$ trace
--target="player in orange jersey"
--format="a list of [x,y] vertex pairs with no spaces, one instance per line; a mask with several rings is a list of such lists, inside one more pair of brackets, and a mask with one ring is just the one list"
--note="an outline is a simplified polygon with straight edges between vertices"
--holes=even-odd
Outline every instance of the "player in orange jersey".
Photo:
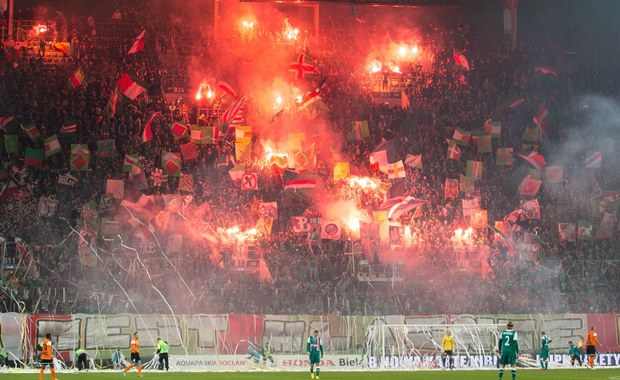
[[138,337],[138,332],[134,332],[130,347],[131,355],[131,362],[123,371],[123,376],[125,376],[128,371],[135,366],[137,365],[138,377],[143,377],[142,373],[142,369],[139,349],[140,347]]

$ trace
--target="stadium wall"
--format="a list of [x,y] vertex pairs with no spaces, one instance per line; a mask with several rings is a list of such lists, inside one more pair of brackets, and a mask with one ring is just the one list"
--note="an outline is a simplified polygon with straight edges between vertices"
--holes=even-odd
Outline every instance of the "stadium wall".
[[[620,314],[504,315],[366,316],[255,315],[243,314],[203,315],[148,315],[36,314],[2,313],[0,317],[0,340],[12,359],[28,364],[36,354],[35,347],[49,331],[52,335],[59,354],[65,361],[71,361],[74,350],[81,347],[102,363],[110,359],[115,348],[119,347],[128,358],[131,335],[135,331],[139,331],[143,363],[154,357],[156,339],[160,337],[168,342],[170,348],[171,364],[179,370],[247,370],[258,364],[248,359],[249,341],[259,347],[269,341],[278,367],[292,370],[307,369],[305,346],[308,335],[314,329],[319,329],[326,352],[323,367],[338,369],[378,368],[383,369],[410,367],[424,368],[438,366],[438,356],[441,352],[435,343],[441,341],[446,325],[498,324],[503,325],[509,319],[515,322],[522,352],[534,358],[538,352],[540,331],[544,330],[554,340],[551,346],[552,360],[560,363],[566,360],[568,341],[576,342],[587,335],[590,326],[595,326],[600,340],[598,364],[602,366],[620,366]],[[415,342],[417,333],[433,343],[419,345],[415,354],[394,350],[396,337],[386,337],[383,352],[368,342],[377,340],[385,325],[410,325],[407,334]],[[488,348],[474,356],[466,355],[457,356],[457,363],[470,365],[472,360],[480,366],[495,366],[494,348],[490,343]],[[422,333],[415,326],[425,326]]]

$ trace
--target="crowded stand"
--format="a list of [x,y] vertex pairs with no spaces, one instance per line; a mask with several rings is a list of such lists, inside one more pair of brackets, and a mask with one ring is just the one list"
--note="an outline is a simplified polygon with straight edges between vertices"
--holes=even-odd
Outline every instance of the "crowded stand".
[[[2,239],[1,306],[8,311],[31,313],[226,313],[371,315],[465,313],[609,313],[619,305],[618,214],[620,202],[617,146],[616,55],[605,55],[613,38],[592,44],[596,31],[573,31],[579,38],[523,39],[513,47],[504,35],[489,37],[474,24],[421,20],[388,31],[362,7],[346,11],[319,35],[310,22],[273,6],[271,23],[266,22],[264,8],[227,9],[238,18],[255,10],[255,20],[219,29],[182,22],[184,9],[173,16],[135,1],[116,8],[99,4],[97,11],[38,8],[16,10],[17,33],[4,39],[1,55],[0,134],[3,138],[0,204],[0,235]],[[368,30],[382,38],[366,39]]]

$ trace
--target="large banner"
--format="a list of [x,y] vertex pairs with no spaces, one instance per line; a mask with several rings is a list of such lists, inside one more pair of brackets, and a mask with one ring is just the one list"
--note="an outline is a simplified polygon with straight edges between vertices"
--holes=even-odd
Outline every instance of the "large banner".
[[[318,329],[325,349],[325,367],[382,369],[415,368],[431,368],[442,365],[435,358],[442,353],[436,344],[449,326],[457,335],[474,332],[480,326],[495,326],[500,330],[508,318],[513,321],[519,336],[521,351],[535,359],[540,349],[540,331],[544,330],[554,340],[551,346],[552,360],[560,363],[565,362],[569,340],[575,343],[585,336],[592,325],[596,328],[600,342],[597,360],[600,366],[620,365],[620,314],[509,315],[362,316],[254,315],[229,314],[219,315],[142,315],[132,314],[110,315],[70,314],[63,315],[4,313],[0,315],[0,341],[12,360],[16,359],[28,363],[35,352],[34,347],[50,332],[61,357],[70,360],[73,350],[82,347],[103,363],[111,358],[117,346],[128,356],[131,337],[134,331],[138,332],[144,354],[143,361],[149,361],[158,337],[167,341],[170,348],[171,363],[180,370],[187,369],[219,370],[228,369],[251,370],[257,365],[273,365],[260,360],[256,364],[249,354],[252,347],[260,349],[264,343],[269,342],[277,368],[307,368],[306,341],[313,330]],[[462,366],[495,367],[494,340],[489,338],[487,329],[478,333],[486,342],[484,346],[468,352],[457,352],[457,362],[464,361]]]

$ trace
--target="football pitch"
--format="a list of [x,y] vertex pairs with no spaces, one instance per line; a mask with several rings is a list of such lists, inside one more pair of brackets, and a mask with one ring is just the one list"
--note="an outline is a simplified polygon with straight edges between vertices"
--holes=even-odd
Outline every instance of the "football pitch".
[[[320,380],[369,380],[373,379],[390,380],[408,380],[417,379],[440,380],[498,380],[498,370],[432,371],[424,371],[418,370],[393,372],[385,371],[359,372],[337,372],[321,371]],[[278,380],[310,380],[309,372],[144,372],[144,377],[139,380],[201,380],[207,379],[228,380]],[[517,380],[620,380],[620,372],[619,368],[590,370],[584,369],[554,369],[546,371],[535,369],[520,369],[517,373]],[[57,373],[57,380],[119,380],[123,379],[132,380],[138,380],[137,373],[132,371],[125,378],[118,372],[83,372],[79,373],[67,372]],[[0,373],[0,378],[21,380],[38,378],[38,372],[25,374],[10,373]],[[502,380],[512,380],[510,371],[506,371]],[[44,380],[51,379],[51,375],[46,371]]]

